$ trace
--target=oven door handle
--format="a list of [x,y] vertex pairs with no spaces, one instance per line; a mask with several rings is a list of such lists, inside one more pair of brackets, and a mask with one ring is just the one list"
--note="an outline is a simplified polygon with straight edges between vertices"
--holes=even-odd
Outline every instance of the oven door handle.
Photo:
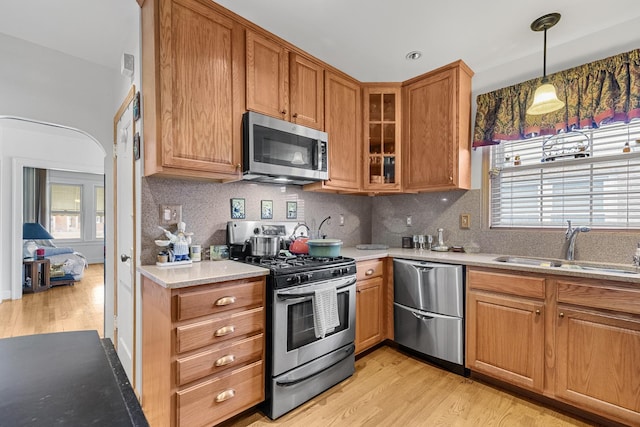
[[321,374],[347,358],[354,353],[356,345],[352,344],[345,350],[345,354],[341,358],[331,365],[324,368],[307,376],[293,380],[287,381],[276,381],[276,386],[287,387],[293,386],[295,385],[308,380],[316,376]]
[[[313,292],[303,292],[299,293],[276,293],[278,300],[289,300],[293,299],[306,298],[314,296],[316,294]],[[336,287],[336,291],[342,289],[352,285],[356,283],[356,279],[353,279],[339,287]]]

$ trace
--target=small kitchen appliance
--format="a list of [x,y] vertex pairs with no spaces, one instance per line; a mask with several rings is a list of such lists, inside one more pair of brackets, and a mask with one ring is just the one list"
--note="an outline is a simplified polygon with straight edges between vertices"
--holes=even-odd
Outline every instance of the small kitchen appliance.
[[[293,222],[273,223],[250,221],[232,221],[227,224],[228,242],[235,258],[240,261],[269,269],[266,293],[266,353],[265,357],[266,379],[265,390],[266,399],[262,407],[266,415],[273,419],[277,418],[352,375],[355,370],[355,318],[356,264],[354,259],[343,257],[314,257],[307,255],[291,255],[284,252],[276,256],[252,256],[245,246],[252,235],[274,233],[280,236],[292,236],[297,223]],[[328,295],[335,296],[337,326],[319,334],[315,323],[317,319],[318,297]]]

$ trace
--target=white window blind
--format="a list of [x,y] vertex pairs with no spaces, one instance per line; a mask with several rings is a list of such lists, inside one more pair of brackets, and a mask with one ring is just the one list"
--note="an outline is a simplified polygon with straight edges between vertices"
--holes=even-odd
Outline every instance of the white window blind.
[[555,228],[566,227],[566,221],[571,220],[574,225],[587,225],[593,228],[610,229],[640,228],[640,120],[627,124],[620,123],[603,126],[597,129],[582,130],[553,136],[539,137],[518,141],[505,141],[491,148],[490,213],[492,227],[514,227]]

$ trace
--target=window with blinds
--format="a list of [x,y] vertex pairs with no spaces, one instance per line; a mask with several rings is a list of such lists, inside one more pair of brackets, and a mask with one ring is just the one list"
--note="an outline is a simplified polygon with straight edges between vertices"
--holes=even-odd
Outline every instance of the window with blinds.
[[95,215],[96,219],[95,238],[100,239],[104,238],[105,217],[104,196],[104,187],[95,187],[95,193],[94,197],[95,205]]
[[55,239],[78,239],[82,237],[81,220],[82,194],[82,185],[50,184],[50,232]]
[[490,191],[490,215],[492,227],[564,228],[568,219],[575,225],[587,225],[593,228],[608,229],[640,228],[640,120],[629,124],[619,123],[603,126],[599,128],[515,141],[505,141],[491,148]]

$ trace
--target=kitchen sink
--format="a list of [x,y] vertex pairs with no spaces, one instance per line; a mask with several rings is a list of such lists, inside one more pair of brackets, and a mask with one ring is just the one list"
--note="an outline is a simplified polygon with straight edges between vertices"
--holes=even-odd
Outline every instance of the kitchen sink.
[[515,256],[503,256],[493,259],[496,261],[511,264],[518,264],[534,266],[558,268],[582,271],[589,271],[605,273],[622,274],[628,274],[633,275],[640,274],[639,270],[632,267],[627,268],[609,265],[589,263],[585,262],[569,261],[557,259],[543,258],[517,257]]

